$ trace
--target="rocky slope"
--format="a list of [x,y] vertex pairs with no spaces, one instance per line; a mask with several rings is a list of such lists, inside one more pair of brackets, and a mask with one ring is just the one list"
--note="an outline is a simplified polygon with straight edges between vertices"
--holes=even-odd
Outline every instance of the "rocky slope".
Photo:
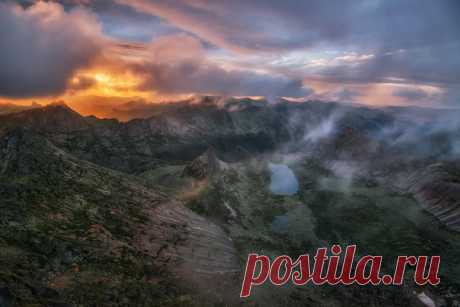
[[[455,121],[431,120],[425,115],[422,125],[403,114],[403,110],[381,110],[318,102],[266,104],[248,99],[221,101],[209,97],[200,102],[158,106],[152,117],[122,123],[116,120],[82,116],[62,104],[0,116],[0,264],[0,304],[18,306],[106,306],[189,306],[257,304],[264,306],[306,305],[325,306],[365,305],[382,306],[417,306],[421,303],[413,292],[428,294],[439,305],[454,305],[460,301],[460,265],[458,261],[460,208],[458,153],[460,134]],[[288,254],[294,257],[324,245],[357,243],[365,254],[380,254],[392,259],[398,255],[442,255],[444,263],[442,271],[443,286],[418,288],[411,284],[401,288],[320,287],[294,288],[261,287],[250,300],[241,302],[238,297],[242,267],[247,253],[256,252],[272,255]],[[288,169],[298,185],[292,194],[278,195],[270,189],[274,163]]]
[[424,209],[428,211],[443,223],[447,227],[455,231],[460,231],[460,169],[458,163],[439,163],[432,164],[420,170],[410,173],[407,178],[398,182],[401,188],[414,195]]
[[287,134],[283,130],[282,119],[275,114],[264,109],[260,114],[247,109],[234,114],[215,106],[203,105],[193,106],[187,105],[179,109],[166,110],[160,115],[145,119],[121,123],[115,120],[99,120],[93,117],[82,117],[64,105],[52,105],[44,108],[0,116],[0,130],[16,127],[25,127],[44,135],[57,146],[78,157],[108,167],[131,173],[145,171],[158,160],[192,160],[211,145],[229,158],[245,156],[252,152],[259,152],[272,149]]
[[[80,304],[144,306],[176,304],[180,297],[180,291],[207,279],[195,277],[201,274],[233,277],[240,269],[233,244],[219,227],[207,221],[181,205],[173,203],[138,179],[77,159],[56,147],[44,138],[29,131],[18,128],[3,134],[0,139],[0,191],[2,196],[1,209],[0,260],[2,264],[0,272],[0,287],[9,295],[3,294],[4,305],[58,306]],[[211,303],[229,291],[227,286],[224,292],[217,284],[205,283],[200,293],[214,293],[206,299]],[[185,299],[193,305],[193,299]]]

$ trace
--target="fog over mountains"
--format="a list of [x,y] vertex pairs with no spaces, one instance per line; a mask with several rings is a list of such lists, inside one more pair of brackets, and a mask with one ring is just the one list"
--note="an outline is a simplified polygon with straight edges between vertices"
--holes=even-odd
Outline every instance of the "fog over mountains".
[[[456,0],[230,0],[0,0],[0,307],[163,306],[404,306],[429,307],[460,306],[460,2]],[[278,287],[268,283],[254,288],[249,298],[239,298],[246,258],[252,253],[267,255],[272,260],[281,254],[296,258],[336,244],[357,246],[356,258],[366,255],[383,255],[382,274],[392,275],[397,256],[441,256],[440,285],[417,285],[413,278],[415,268],[409,266],[402,286],[286,285]]]
[[[268,103],[258,100],[206,96],[174,104],[151,105],[151,117],[122,121],[80,115],[64,104],[55,104],[23,111],[8,109],[0,117],[0,192],[2,196],[0,224],[0,301],[6,305],[71,306],[94,304],[128,306],[211,306],[215,304],[281,306],[302,303],[325,306],[363,305],[388,306],[424,306],[418,295],[422,293],[438,305],[454,305],[459,301],[460,197],[460,124],[457,110],[410,108],[372,108],[317,101]],[[250,251],[272,255],[287,254],[294,257],[334,243],[343,244],[356,243],[360,254],[382,255],[392,261],[399,255],[442,255],[441,285],[418,287],[409,281],[402,287],[275,287],[267,285],[256,289],[250,299],[241,302],[238,295],[246,256]],[[391,263],[385,263],[385,270],[391,270]]]

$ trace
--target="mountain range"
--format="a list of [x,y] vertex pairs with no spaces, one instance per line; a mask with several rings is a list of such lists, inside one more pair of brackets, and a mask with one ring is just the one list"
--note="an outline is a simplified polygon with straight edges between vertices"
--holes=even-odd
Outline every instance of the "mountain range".
[[[395,107],[373,108],[318,101],[293,102],[281,100],[276,103],[249,99],[224,99],[210,96],[190,101],[152,106],[152,117],[123,121],[81,115],[64,104],[56,104],[24,110],[0,109],[0,306],[337,306],[365,305],[374,306],[425,306],[418,296],[422,292],[440,306],[453,306],[460,303],[460,146],[460,111],[452,110]],[[246,255],[252,251],[271,255],[288,254],[294,257],[334,243],[344,244],[357,243],[360,253],[380,255],[393,260],[398,255],[442,255],[441,285],[420,287],[409,282],[402,287],[275,287],[267,285],[256,289],[250,300],[239,300],[239,290]],[[290,182],[274,165],[281,165],[291,170],[297,185],[287,193],[269,187]]]

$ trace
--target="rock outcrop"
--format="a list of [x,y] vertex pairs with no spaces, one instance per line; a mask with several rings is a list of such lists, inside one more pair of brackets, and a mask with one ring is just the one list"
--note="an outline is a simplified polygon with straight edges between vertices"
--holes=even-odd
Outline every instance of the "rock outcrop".
[[193,177],[197,179],[203,179],[207,177],[211,177],[215,175],[222,170],[224,170],[228,167],[227,164],[219,159],[218,158],[214,149],[211,147],[191,162],[187,164],[183,171],[183,176],[189,176]]
[[460,231],[460,169],[455,163],[438,163],[429,166],[422,170],[412,173],[407,179],[406,187],[409,192],[413,193],[424,209],[432,214],[451,230]]

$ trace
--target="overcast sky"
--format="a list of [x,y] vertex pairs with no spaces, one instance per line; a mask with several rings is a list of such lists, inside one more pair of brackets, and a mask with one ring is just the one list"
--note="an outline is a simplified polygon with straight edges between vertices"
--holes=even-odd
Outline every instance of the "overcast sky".
[[406,0],[328,0],[299,1],[295,0],[241,0],[223,1],[189,0],[118,0],[4,1],[0,0],[0,101],[26,102],[62,99],[76,102],[101,99],[117,101],[139,100],[152,102],[177,99],[191,95],[204,94],[237,96],[296,97],[380,105],[408,105],[450,107],[460,107],[460,1]]

